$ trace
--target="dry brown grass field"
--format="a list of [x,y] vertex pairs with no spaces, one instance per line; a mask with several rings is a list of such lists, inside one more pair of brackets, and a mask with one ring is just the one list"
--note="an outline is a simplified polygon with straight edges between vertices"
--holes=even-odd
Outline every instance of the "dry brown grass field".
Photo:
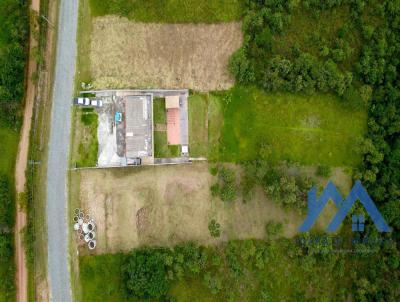
[[[148,167],[121,169],[99,169],[83,170],[72,172],[72,198],[77,199],[72,201],[73,206],[79,206],[90,213],[97,223],[97,247],[95,252],[99,254],[108,252],[127,251],[140,246],[169,246],[191,240],[196,241],[201,244],[214,244],[231,239],[260,238],[265,237],[265,224],[269,221],[275,221],[282,222],[285,236],[290,237],[297,233],[297,229],[303,219],[295,212],[285,210],[273,202],[267,199],[261,189],[257,190],[253,199],[247,203],[237,200],[231,203],[225,203],[218,199],[212,198],[210,192],[210,187],[214,180],[207,163],[198,163],[189,165]],[[211,237],[208,228],[208,222],[214,218],[221,224],[221,237],[216,239]],[[86,247],[82,252],[87,253]]]
[[169,88],[189,88],[202,91],[228,89],[234,84],[234,80],[229,74],[227,67],[228,61],[233,52],[240,47],[242,40],[241,23],[237,22],[218,24],[169,24],[137,23],[124,18],[113,16],[93,17],[90,47],[90,67],[92,79],[96,88],[121,88],[144,87]]

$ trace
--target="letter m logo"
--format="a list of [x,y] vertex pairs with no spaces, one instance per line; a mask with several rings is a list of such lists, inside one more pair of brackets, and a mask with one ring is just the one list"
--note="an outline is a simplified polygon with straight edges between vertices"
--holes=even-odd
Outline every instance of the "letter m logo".
[[379,232],[390,232],[391,230],[365,189],[362,185],[360,181],[356,181],[356,182],[346,199],[343,201],[342,197],[332,182],[328,182],[326,187],[317,200],[317,190],[315,186],[308,191],[308,213],[306,218],[298,230],[301,232],[309,231],[328,202],[330,200],[332,200],[338,209],[338,211],[328,226],[327,231],[330,232],[335,232],[351,209],[355,202],[359,200],[362,204],[370,216]]

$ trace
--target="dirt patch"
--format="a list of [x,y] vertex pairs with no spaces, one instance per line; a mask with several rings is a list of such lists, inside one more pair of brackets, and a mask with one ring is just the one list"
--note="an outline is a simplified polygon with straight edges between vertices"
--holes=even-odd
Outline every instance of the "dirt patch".
[[[254,238],[263,238],[265,234],[265,224],[269,221],[279,221],[284,224],[284,236],[291,237],[296,233],[297,228],[301,223],[302,217],[293,212],[284,210],[274,203],[268,200],[261,189],[257,191],[252,200],[245,204],[239,200],[232,203],[226,203],[211,197],[210,186],[214,181],[209,171],[208,163],[198,163],[189,165],[154,167],[144,167],[132,169],[84,170],[74,173],[76,177],[81,179],[79,196],[82,208],[90,213],[97,223],[97,244],[96,253],[127,251],[143,245],[159,245],[168,246],[191,240],[197,241],[201,244],[212,244],[231,239]],[[207,223],[214,218],[221,224],[222,233],[220,238],[215,239],[210,236]]]
[[91,74],[96,88],[121,88],[144,87],[177,88],[190,88],[203,91],[228,89],[234,82],[227,69],[228,60],[231,55],[242,43],[241,23],[205,24],[152,24],[136,23],[124,18],[110,16],[93,18],[90,56]]

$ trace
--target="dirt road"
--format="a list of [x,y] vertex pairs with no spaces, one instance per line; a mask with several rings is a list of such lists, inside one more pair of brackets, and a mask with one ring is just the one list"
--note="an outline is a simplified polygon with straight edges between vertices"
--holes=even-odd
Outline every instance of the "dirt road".
[[[16,163],[15,174],[15,180],[17,196],[25,190],[26,179],[25,174],[28,161],[29,143],[31,124],[35,94],[35,86],[30,79],[32,75],[36,70],[37,66],[36,61],[30,56],[28,64],[27,81],[27,88],[25,102],[24,116]],[[27,288],[27,272],[25,252],[23,245],[22,231],[26,224],[26,212],[18,206],[15,229],[16,263],[17,267],[16,282],[16,302],[23,302],[28,301]],[[31,0],[31,9],[34,11],[39,12],[40,0]],[[37,45],[37,42],[31,34],[30,41],[30,54]]]

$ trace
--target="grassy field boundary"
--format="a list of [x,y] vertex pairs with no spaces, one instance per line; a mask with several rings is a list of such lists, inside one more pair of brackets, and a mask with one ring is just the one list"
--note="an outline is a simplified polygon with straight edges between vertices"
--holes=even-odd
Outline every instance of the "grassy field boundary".
[[47,278],[47,243],[46,206],[46,186],[47,166],[41,163],[47,162],[48,151],[46,142],[49,135],[49,126],[52,106],[51,102],[56,49],[58,16],[59,9],[59,1],[41,0],[40,15],[47,17],[45,18],[39,18],[39,43],[38,60],[37,89],[33,114],[32,126],[30,135],[29,158],[29,163],[26,174],[27,180],[27,185],[28,223],[25,236],[26,242],[27,258],[32,258],[28,263],[29,282],[28,293],[29,301],[49,301]]
[[94,16],[115,15],[119,15],[139,22],[166,23],[211,23],[237,21],[241,19],[244,6],[244,1],[240,0],[210,0],[206,1],[198,0],[171,0],[167,1],[161,0],[137,0],[133,1],[123,0],[106,1],[100,0],[90,0],[90,7]]
[[78,18],[77,41],[76,73],[75,78],[75,92],[78,93],[81,89],[81,82],[90,83],[92,80],[90,62],[90,57],[87,55],[90,54],[91,35],[92,29],[92,18],[90,9],[89,4],[89,0],[80,0],[79,3]]

